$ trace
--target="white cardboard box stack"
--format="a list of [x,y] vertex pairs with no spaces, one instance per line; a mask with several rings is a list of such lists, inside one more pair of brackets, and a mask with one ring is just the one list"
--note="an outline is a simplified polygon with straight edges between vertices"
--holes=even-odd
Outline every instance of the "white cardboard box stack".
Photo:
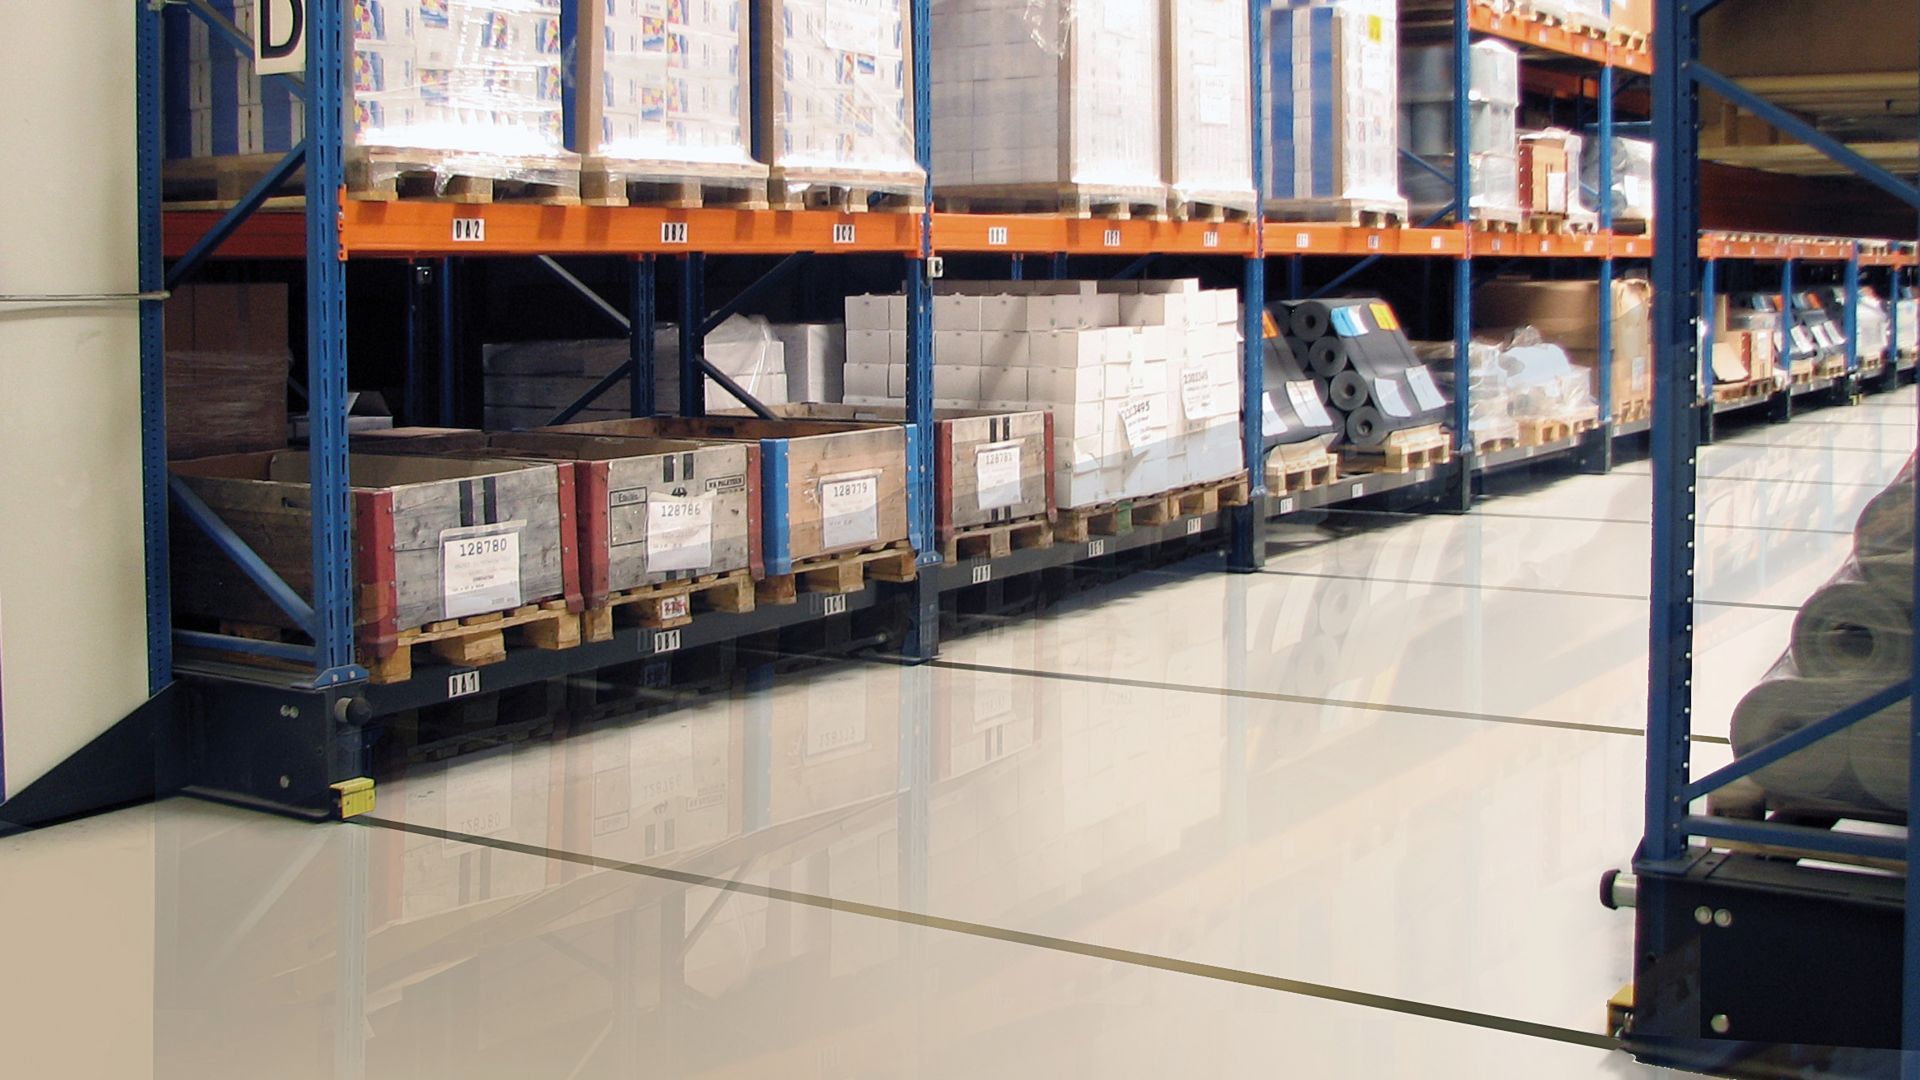
[[[1143,496],[1231,476],[1245,467],[1239,422],[1241,354],[1238,294],[1231,290],[1204,290],[1195,279],[1133,282],[943,282],[934,300],[934,403],[937,408],[1048,409],[1053,413],[1057,504],[1078,507]],[[902,297],[856,296],[847,298],[847,404],[901,404],[906,391],[905,305]]]
[[931,5],[933,174],[936,188],[965,188],[983,185],[1075,185],[1124,193],[1131,189],[1162,191],[1160,79],[1161,0],[937,0]]

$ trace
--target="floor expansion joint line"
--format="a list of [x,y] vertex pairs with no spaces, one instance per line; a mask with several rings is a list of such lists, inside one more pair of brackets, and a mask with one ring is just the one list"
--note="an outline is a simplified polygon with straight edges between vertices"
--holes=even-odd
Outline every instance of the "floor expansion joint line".
[[[1650,597],[1643,594],[1626,594],[1551,588],[1546,587],[1454,582],[1329,573],[1313,571],[1263,569],[1257,573],[1274,576],[1355,581],[1359,582],[1545,595],[1649,603]],[[1695,599],[1696,605],[1771,611],[1796,612],[1801,610],[1796,606],[1752,602],[1705,600]]]
[[1191,961],[1131,950],[792,890],[465,833],[366,815],[346,819],[345,823],[452,841],[687,885],[742,893],[762,898],[1095,959],[1502,1032],[1609,1051],[1619,1050],[1619,1041],[1610,1036],[1540,1023]]
[[[1799,484],[1840,487],[1883,489],[1893,482],[1880,483],[1865,481],[1846,481],[1789,477],[1760,477],[1717,475],[1703,475],[1697,478],[1700,483],[1715,482],[1734,482],[1784,484]],[[1623,475],[1650,477],[1651,472],[1616,468],[1611,475]]]
[[[1507,513],[1476,508],[1458,517],[1515,520],[1546,521],[1624,525],[1651,528],[1651,520],[1606,518],[1566,515]],[[1710,529],[1846,536],[1854,535],[1852,530],[1844,530],[1758,525],[1734,523],[1701,523],[1700,527]],[[1428,519],[1435,515],[1413,511],[1399,511],[1334,508],[1328,512],[1349,515]]]
[[[1271,692],[1132,679],[1079,673],[1017,668],[934,659],[927,662],[927,666],[970,672],[1131,687],[1179,693],[1193,693],[1250,700],[1325,706],[1357,710],[1443,718],[1644,738],[1643,729],[1611,725],[1594,724],[1386,703],[1327,698]],[[1727,744],[1729,740],[1718,736],[1693,735],[1690,742]]]

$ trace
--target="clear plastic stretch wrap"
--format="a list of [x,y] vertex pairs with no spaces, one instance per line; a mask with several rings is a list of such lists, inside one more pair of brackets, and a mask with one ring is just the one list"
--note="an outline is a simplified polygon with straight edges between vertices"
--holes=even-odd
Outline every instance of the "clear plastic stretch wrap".
[[936,188],[949,195],[982,197],[1090,193],[1149,201],[1164,198],[1161,108],[1161,15],[1157,0],[932,0],[933,171]]
[[1518,420],[1576,422],[1598,418],[1598,404],[1593,394],[1591,372],[1573,364],[1566,350],[1557,345],[1545,342],[1537,328],[1528,326],[1517,329],[1506,342],[1499,357],[1499,364],[1504,372],[1512,416]]
[[[291,93],[285,80],[259,77],[249,57],[216,37],[205,22],[180,6],[170,6],[164,15],[165,81],[165,146],[168,159],[196,159],[263,154],[284,154],[300,141],[305,131],[302,100]],[[208,0],[212,9],[232,21],[241,34],[252,37],[254,5],[250,0]]]
[[1267,127],[1266,198],[1274,203],[1338,200],[1389,205],[1404,212],[1399,165],[1398,19],[1393,0],[1324,0],[1307,4],[1275,5],[1268,10],[1268,66],[1263,117]]
[[[1732,718],[1732,744],[1737,759],[1909,678],[1912,660],[1913,464],[1911,460],[1894,483],[1871,501],[1856,525],[1854,556],[1803,604],[1793,623],[1788,651],[1771,672],[1737,705]],[[1903,701],[1754,773],[1752,778],[1771,808],[1806,808],[1876,819],[1904,820],[1908,810],[1909,703]]]
[[1920,345],[1920,301],[1909,298],[1896,300],[1898,320],[1897,325],[1897,339],[1893,345],[1900,354],[1908,354],[1914,352]]
[[[1653,214],[1653,144],[1649,141],[1616,136],[1613,140],[1613,167],[1612,212],[1615,220],[1651,222]],[[1586,144],[1582,158],[1582,183],[1596,191],[1600,188],[1600,155],[1604,146],[1597,138]]]
[[1861,359],[1886,358],[1891,344],[1887,306],[1870,286],[1862,286],[1858,296],[1856,316],[1856,352]]
[[574,68],[566,89],[568,146],[582,155],[603,160],[611,171],[638,179],[764,180],[768,169],[752,159],[748,71],[749,23],[746,0],[567,0],[566,49]]
[[[1510,374],[1502,362],[1503,350],[1499,343],[1476,340],[1469,344],[1469,428],[1476,447],[1497,440],[1518,440],[1519,426],[1515,414],[1515,398]],[[1448,401],[1455,401],[1454,342],[1414,342],[1415,353],[1430,369]]]
[[813,185],[827,185],[897,193],[918,193],[926,180],[914,152],[910,14],[904,0],[755,0],[763,36],[755,59],[763,160],[772,167],[776,179],[794,195]]
[[[1469,102],[1470,206],[1477,211],[1512,215],[1520,211],[1517,115],[1520,101],[1518,54],[1510,47],[1495,41],[1479,41],[1470,47]],[[1454,150],[1452,47],[1445,44],[1408,49],[1402,55],[1401,145],[1448,174]],[[1449,205],[1454,197],[1451,182],[1424,170],[1413,170],[1408,177],[1408,194],[1415,207],[1431,209]]]
[[1248,22],[1245,4],[1237,0],[1164,0],[1165,11],[1163,80],[1165,97],[1164,178],[1178,203],[1204,203],[1251,211],[1256,202],[1252,169]]
[[361,153],[367,182],[377,183],[403,172],[426,170],[456,175],[553,182],[555,173],[578,168],[565,144],[563,93],[567,77],[559,0],[351,0],[348,23],[352,49],[346,123],[350,145]]

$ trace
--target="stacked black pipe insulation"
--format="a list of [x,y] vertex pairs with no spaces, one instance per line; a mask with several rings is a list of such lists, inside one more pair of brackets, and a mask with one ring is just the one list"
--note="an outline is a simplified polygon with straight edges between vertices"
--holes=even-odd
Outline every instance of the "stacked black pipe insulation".
[[1287,349],[1301,370],[1315,381],[1322,399],[1343,425],[1346,440],[1358,448],[1377,448],[1394,432],[1445,422],[1449,411],[1430,373],[1418,359],[1390,307],[1378,297],[1281,302],[1274,311]]
[[[1733,713],[1731,735],[1738,758],[1910,678],[1912,656],[1914,505],[1913,463],[1911,459],[1894,483],[1868,503],[1856,525],[1853,557],[1802,605],[1792,627],[1789,649],[1763,681],[1745,695]],[[1908,810],[1908,704],[1903,701],[1752,774],[1771,807],[1834,811],[1872,819],[1904,820]]]
[[[1307,372],[1303,357],[1296,355],[1290,339],[1279,331],[1282,324],[1273,325],[1264,340],[1264,353],[1266,413],[1263,422],[1265,448],[1303,443],[1316,439],[1331,442],[1333,437],[1344,434],[1344,421],[1327,408],[1324,387]],[[1269,323],[1285,319],[1285,312],[1269,309]]]

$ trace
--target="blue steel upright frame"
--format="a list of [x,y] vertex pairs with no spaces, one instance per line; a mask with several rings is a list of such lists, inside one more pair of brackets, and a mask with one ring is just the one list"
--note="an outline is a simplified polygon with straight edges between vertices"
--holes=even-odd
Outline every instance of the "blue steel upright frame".
[[[1713,857],[1692,838],[1715,838],[1810,853],[1900,860],[1912,868],[1920,858],[1920,831],[1902,839],[1841,833],[1765,820],[1739,820],[1692,812],[1693,801],[1909,697],[1920,680],[1920,652],[1906,679],[1696,781],[1689,768],[1693,684],[1696,487],[1699,429],[1688,415],[1697,380],[1703,262],[1697,244],[1671,241],[1659,245],[1654,258],[1654,323],[1657,385],[1652,440],[1653,530],[1644,837],[1635,859],[1639,913],[1636,953],[1636,1003],[1663,1036],[1710,1043],[1731,1028],[1726,1015],[1715,1016],[1712,1028],[1674,1004],[1674,986],[1700,1009],[1703,958],[1693,915],[1658,899],[1701,879],[1700,867]],[[1654,36],[1655,205],[1663,236],[1683,238],[1698,236],[1698,97],[1703,87],[1774,124],[1919,210],[1920,192],[1704,65],[1699,58],[1699,18],[1718,0],[1660,0]],[[1920,920],[1905,918],[1898,988],[1902,1000],[1898,1036],[1906,1051],[1902,1076],[1920,1075]],[[1909,805],[1920,806],[1920,756],[1909,761]],[[1783,320],[1791,320],[1792,260],[1782,269]],[[1920,878],[1908,872],[1903,889],[1907,911],[1920,901]],[[1920,749],[1920,730],[1909,722],[1910,752]],[[1742,1030],[1735,1038],[1766,1041],[1766,1031]],[[1694,966],[1674,981],[1671,963]],[[1804,934],[1831,930],[1809,925],[1791,928]]]
[[[1267,0],[1250,0],[1249,6],[1250,148],[1256,207],[1252,254],[1245,260],[1242,303],[1243,370],[1242,439],[1246,459],[1250,497],[1247,505],[1232,511],[1227,564],[1235,572],[1256,572],[1265,561],[1265,503],[1264,400],[1265,396],[1264,319],[1267,296],[1265,276],[1264,205],[1266,188],[1265,129],[1262,121],[1265,86]],[[1297,274],[1299,261],[1296,257],[1290,265]]]

